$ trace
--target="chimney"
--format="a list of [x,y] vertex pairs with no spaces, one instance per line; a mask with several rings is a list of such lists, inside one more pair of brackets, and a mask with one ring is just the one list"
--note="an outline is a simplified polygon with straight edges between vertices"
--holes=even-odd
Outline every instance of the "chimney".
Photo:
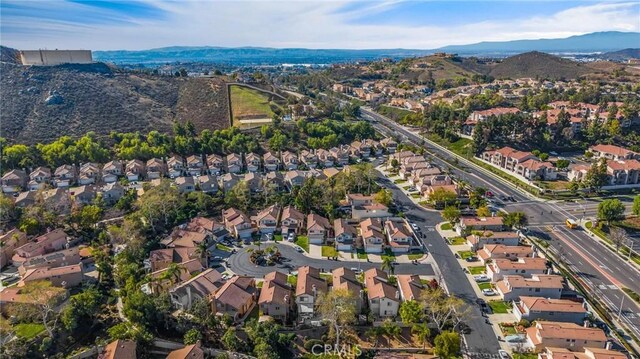
[[532,257],[530,258],[537,258],[537,251],[534,250],[532,253]]
[[312,287],[312,292],[314,296],[314,298],[317,294],[317,289],[315,284],[313,284]]
[[612,350],[612,344],[614,344],[610,341],[607,341],[605,347],[606,350]]
[[588,320],[584,320],[583,323],[583,327],[585,328],[589,328],[589,322]]
[[553,270],[552,268],[548,268],[547,271],[547,273],[545,274],[551,275],[553,274]]
[[400,295],[399,291],[396,290],[395,295],[395,299],[399,299]]

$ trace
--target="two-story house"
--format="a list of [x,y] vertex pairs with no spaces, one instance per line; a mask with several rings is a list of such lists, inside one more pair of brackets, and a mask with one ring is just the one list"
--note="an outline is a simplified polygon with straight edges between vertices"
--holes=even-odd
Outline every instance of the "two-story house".
[[477,255],[482,263],[485,264],[490,261],[497,259],[501,259],[516,260],[520,258],[525,258],[534,256],[534,250],[529,246],[508,246],[501,244],[487,244],[481,249],[477,251]]
[[78,183],[80,185],[89,185],[97,183],[101,179],[100,168],[97,164],[88,162],[81,165],[79,170]]
[[546,347],[570,349],[576,351],[582,351],[585,347],[604,348],[607,341],[606,335],[602,329],[588,327],[571,323],[541,321],[537,321],[534,326],[526,329],[527,343],[539,351]]
[[363,246],[366,253],[382,253],[385,243],[385,237],[383,233],[383,226],[382,221],[378,218],[368,218],[360,222],[359,226],[360,232],[360,236],[362,240]]
[[229,315],[236,322],[240,321],[243,317],[251,311],[256,304],[257,294],[257,289],[255,281],[253,277],[235,275],[225,283],[215,294],[213,298],[212,307],[214,311],[217,315]]
[[292,206],[288,206],[283,209],[281,217],[281,232],[284,237],[290,233],[301,234],[304,227],[304,221],[305,217],[303,213],[299,211]]
[[367,291],[369,306],[372,315],[377,319],[392,318],[398,315],[399,306],[401,302],[399,290],[388,282],[389,279],[387,273],[376,268],[372,268],[364,272],[365,284]]
[[354,271],[340,266],[332,271],[332,290],[344,290],[350,292],[355,299],[356,309],[356,314],[361,313],[365,306],[364,303],[364,291],[362,285],[358,280]]
[[192,155],[187,157],[186,162],[186,170],[189,176],[198,176],[202,174],[204,172],[205,166],[201,155]]
[[282,322],[286,322],[291,319],[291,315],[295,301],[292,289],[287,281],[288,275],[281,272],[274,271],[265,275],[258,302],[259,308],[262,313]]
[[146,174],[146,169],[145,164],[143,161],[136,159],[127,162],[125,169],[125,173],[127,180],[132,181],[138,181],[143,180]]
[[167,167],[164,162],[160,159],[156,158],[152,158],[146,162],[146,166],[147,178],[150,180],[161,178],[167,175]]
[[28,190],[33,191],[41,189],[45,186],[51,182],[52,177],[50,168],[45,167],[39,167],[30,173],[29,178],[30,180],[28,184]]
[[425,289],[425,286],[418,275],[403,274],[405,275],[398,275],[396,276],[399,289],[400,289],[400,296],[403,301],[417,301],[421,300],[422,294]]
[[256,172],[260,171],[261,167],[261,157],[254,153],[250,153],[246,155],[245,156],[246,168],[248,172]]
[[308,266],[304,266],[299,268],[298,269],[298,276],[296,284],[296,296],[295,301],[296,301],[298,317],[300,321],[308,320],[314,318],[316,314],[316,309],[318,297],[321,293],[328,293],[328,284],[320,275],[320,271],[316,268]]
[[119,177],[124,174],[123,169],[123,163],[119,160],[113,160],[104,164],[102,171],[102,182],[107,183],[112,183],[117,181]]
[[279,158],[273,153],[271,152],[267,152],[263,155],[263,159],[265,170],[269,172],[277,171],[279,170],[280,162]]
[[533,275],[540,274],[544,274],[548,271],[547,260],[539,257],[531,258],[523,257],[525,258],[518,258],[514,260],[503,258],[496,258],[490,263],[486,263],[486,270],[488,275],[492,282],[496,282],[500,280],[505,276],[512,275],[519,275],[526,278],[529,278]]
[[11,263],[11,258],[14,256],[16,248],[18,248],[28,243],[28,239],[26,234],[15,228],[1,235],[0,236],[0,269]]
[[389,247],[393,253],[408,253],[411,247],[413,239],[413,233],[410,227],[401,219],[390,219],[384,222],[384,228],[387,238]]
[[298,169],[298,165],[299,163],[298,158],[296,154],[288,151],[286,151],[282,153],[282,163],[285,170],[288,171],[294,170]]
[[310,151],[306,150],[303,150],[300,154],[299,158],[302,163],[304,163],[307,168],[312,169],[317,168],[318,166],[318,156],[314,153]]
[[167,161],[167,173],[170,178],[175,178],[183,176],[186,170],[184,163],[184,159],[180,156],[175,155],[170,157]]
[[53,182],[56,188],[67,188],[74,184],[76,180],[76,167],[73,165],[69,165],[65,164],[58,167],[55,171],[53,177]]
[[243,167],[242,158],[239,154],[233,153],[230,154],[226,156],[227,168],[227,173],[239,173],[243,171]]
[[257,228],[259,233],[262,234],[270,233],[273,234],[278,227],[280,216],[281,209],[279,205],[276,204],[264,209],[251,218],[253,225]]
[[524,319],[530,322],[539,320],[550,321],[569,322],[579,324],[583,324],[587,314],[585,307],[586,303],[565,299],[552,299],[541,297],[523,296],[518,299],[513,301],[513,313],[518,321]]
[[315,213],[312,213],[307,216],[307,234],[309,243],[314,244],[323,244],[327,237],[331,236],[332,228],[331,223],[330,225],[329,220]]
[[15,169],[10,171],[3,175],[1,180],[3,192],[11,194],[20,192],[24,188],[26,187],[28,181],[28,177],[24,171]]
[[467,232],[476,231],[488,231],[499,232],[504,229],[504,225],[503,218],[498,216],[493,217],[462,217],[456,225],[456,232],[460,235]]
[[[471,251],[477,251],[488,245],[516,246],[518,246],[520,242],[520,237],[517,232],[509,231],[474,230],[472,230],[470,235],[466,237],[467,242],[471,247]],[[473,224],[475,228],[477,224]]]
[[223,173],[222,172],[224,168],[224,161],[222,157],[216,154],[211,154],[207,156],[206,160],[209,174],[218,176]]
[[231,235],[237,239],[250,240],[253,232],[253,230],[250,219],[242,212],[234,208],[230,208],[222,211],[223,222],[225,226]]
[[351,251],[354,243],[358,236],[356,227],[344,219],[339,218],[334,220],[334,238],[336,249],[340,251]]

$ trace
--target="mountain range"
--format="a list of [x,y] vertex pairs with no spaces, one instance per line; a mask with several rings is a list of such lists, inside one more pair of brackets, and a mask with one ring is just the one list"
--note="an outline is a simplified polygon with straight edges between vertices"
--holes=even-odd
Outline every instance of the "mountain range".
[[483,42],[475,44],[447,46],[436,49],[371,49],[365,50],[335,49],[276,48],[254,47],[242,47],[232,48],[205,46],[201,47],[188,47],[178,46],[136,51],[119,50],[113,51],[94,51],[95,60],[120,64],[140,64],[153,66],[166,63],[185,62],[197,62],[240,65],[272,65],[288,63],[293,64],[327,64],[345,62],[367,61],[384,58],[399,59],[409,57],[423,56],[439,52],[456,53],[463,56],[496,57],[505,57],[523,52],[536,51],[558,54],[584,54],[609,52],[632,48],[640,48],[640,32],[620,32],[612,31],[586,34],[560,39],[521,40],[498,42]]

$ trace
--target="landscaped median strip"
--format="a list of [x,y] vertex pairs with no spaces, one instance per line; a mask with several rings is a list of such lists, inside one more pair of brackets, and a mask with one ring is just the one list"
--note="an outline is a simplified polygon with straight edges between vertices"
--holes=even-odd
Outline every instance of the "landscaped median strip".
[[[613,243],[608,239],[606,235],[601,229],[597,228],[593,228],[593,222],[589,221],[585,223],[585,228],[591,233],[596,235],[606,247],[615,252],[622,258],[625,260],[628,260],[630,250],[628,246],[622,246],[617,252]],[[640,256],[631,252],[631,259],[633,262],[636,269],[640,269]]]

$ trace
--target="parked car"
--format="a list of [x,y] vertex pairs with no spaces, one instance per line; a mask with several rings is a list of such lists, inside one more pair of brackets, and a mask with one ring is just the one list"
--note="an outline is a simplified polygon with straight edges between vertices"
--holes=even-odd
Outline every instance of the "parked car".
[[357,274],[358,274],[362,273],[362,269],[358,269],[358,268],[353,267],[349,269],[351,269],[351,271],[352,271]]
[[416,225],[418,224],[412,223],[410,224],[413,230],[416,231],[420,231],[420,228]]
[[488,289],[483,289],[482,292],[484,295],[489,296],[493,296],[497,294],[493,289],[486,288]]
[[473,256],[466,258],[465,261],[468,262],[474,262],[478,261],[478,258],[474,256]]
[[294,242],[296,237],[295,232],[290,232],[287,238],[288,241],[290,242]]
[[295,247],[297,248],[295,248],[297,252],[302,253],[304,252],[304,249],[302,247],[298,246]]
[[478,275],[474,276],[474,280],[477,282],[486,282],[490,281],[490,279],[487,275],[481,274],[482,275]]
[[498,352],[500,359],[511,359],[510,355],[504,350],[499,350]]

